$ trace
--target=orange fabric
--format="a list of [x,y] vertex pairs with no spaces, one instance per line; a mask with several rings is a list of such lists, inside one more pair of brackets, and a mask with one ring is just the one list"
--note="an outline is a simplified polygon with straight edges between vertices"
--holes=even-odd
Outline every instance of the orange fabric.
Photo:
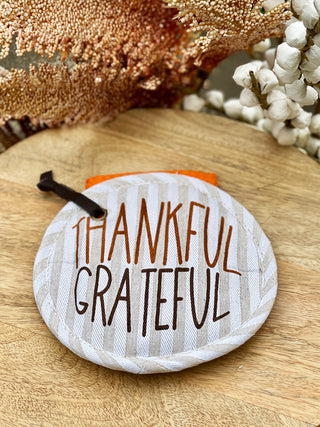
[[[215,186],[218,186],[217,178],[214,173],[207,173],[198,171],[179,170],[175,171],[158,171],[161,172],[177,174],[185,175],[200,179]],[[123,176],[139,174],[140,173],[148,173],[146,172],[134,172],[132,173],[125,173],[106,175],[100,175],[89,178],[86,182],[86,190],[96,184],[115,178]]]

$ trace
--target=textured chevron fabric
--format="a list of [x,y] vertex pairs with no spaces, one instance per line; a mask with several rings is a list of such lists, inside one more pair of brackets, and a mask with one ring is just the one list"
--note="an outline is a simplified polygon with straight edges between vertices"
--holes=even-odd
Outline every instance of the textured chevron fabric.
[[115,178],[95,185],[83,193],[107,210],[107,218],[96,222],[72,202],[66,204],[49,226],[43,238],[34,266],[34,288],[35,298],[43,319],[56,337],[73,352],[86,359],[109,368],[137,373],[149,373],[178,371],[219,357],[238,347],[254,335],[265,321],[275,300],[277,288],[277,268],[270,242],[252,215],[241,205],[224,191],[197,178],[166,173],[144,173]]

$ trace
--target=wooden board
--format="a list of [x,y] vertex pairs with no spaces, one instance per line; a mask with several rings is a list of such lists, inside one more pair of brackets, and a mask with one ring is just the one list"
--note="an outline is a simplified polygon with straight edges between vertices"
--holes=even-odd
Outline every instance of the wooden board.
[[[280,147],[271,137],[244,124],[208,115],[170,110],[131,110],[109,124],[88,125],[46,131],[20,143],[0,156],[0,302],[0,413],[1,425],[27,426],[100,426],[177,425],[204,426],[293,426],[316,425],[320,423],[320,215],[320,166],[296,149]],[[271,241],[278,262],[279,278],[279,293],[274,307],[266,323],[255,336],[240,348],[219,359],[176,374],[141,376],[111,371],[78,358],[55,339],[42,321],[34,301],[32,286],[33,262],[45,229],[65,203],[54,196],[40,193],[36,187],[41,172],[54,170],[55,179],[82,191],[87,177],[97,174],[155,170],[193,169],[217,173],[220,187],[230,193],[254,215]]]

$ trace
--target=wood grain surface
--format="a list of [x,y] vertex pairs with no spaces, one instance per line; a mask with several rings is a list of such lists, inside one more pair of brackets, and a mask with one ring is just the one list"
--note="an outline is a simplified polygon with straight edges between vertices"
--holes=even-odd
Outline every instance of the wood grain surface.
[[[296,149],[279,147],[271,137],[244,124],[208,115],[170,110],[133,110],[122,115],[111,123],[47,130],[16,145],[0,156],[0,335],[0,425],[7,426],[239,426],[317,426],[320,422],[320,166]],[[86,177],[97,174],[158,170],[191,169],[217,173],[220,188],[231,194],[255,216],[272,243],[278,264],[279,290],[275,305],[267,321],[254,337],[238,349],[221,358],[175,374],[140,376],[109,370],[78,358],[55,339],[41,319],[33,297],[32,272],[34,259],[46,228],[65,203],[52,195],[43,194],[35,188],[41,172],[54,170],[55,179],[80,191],[84,189]]]

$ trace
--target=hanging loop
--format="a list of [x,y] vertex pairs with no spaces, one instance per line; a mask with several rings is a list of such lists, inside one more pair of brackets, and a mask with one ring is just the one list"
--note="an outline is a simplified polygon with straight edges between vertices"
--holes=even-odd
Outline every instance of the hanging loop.
[[40,181],[36,186],[42,191],[47,192],[51,191],[64,200],[73,202],[78,206],[86,211],[90,215],[92,219],[97,221],[104,220],[107,215],[107,210],[102,208],[98,204],[87,197],[83,194],[76,191],[68,187],[53,180],[53,175],[52,171],[44,172],[40,177]]

